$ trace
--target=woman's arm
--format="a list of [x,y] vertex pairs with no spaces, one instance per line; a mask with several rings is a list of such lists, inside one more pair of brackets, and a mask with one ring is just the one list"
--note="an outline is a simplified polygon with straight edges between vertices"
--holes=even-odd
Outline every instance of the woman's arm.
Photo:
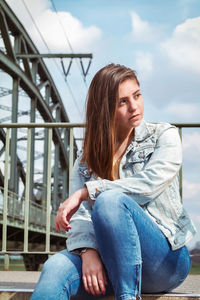
[[174,178],[178,173],[180,169],[182,161],[182,148],[180,138],[178,132],[176,128],[171,126],[171,127],[166,128],[161,132],[159,136],[153,153],[151,157],[143,170],[135,174],[131,177],[117,180],[113,181],[105,180],[98,180],[84,183],[88,189],[89,194],[91,199],[95,200],[98,194],[106,190],[114,189],[126,193],[135,200],[138,204],[143,205],[148,202],[153,200],[163,192],[166,187]]
[[93,225],[91,217],[92,208],[88,203],[88,201],[83,201],[88,199],[88,195],[87,190],[84,186],[84,181],[83,176],[80,175],[79,168],[81,157],[78,157],[75,162],[73,167],[72,174],[70,181],[70,195],[68,199],[61,204],[58,213],[55,224],[58,231],[61,228],[68,231],[67,236],[67,240],[66,242],[68,251],[73,251],[79,248],[90,248],[97,249],[97,247]]
[[81,254],[82,262],[82,276],[83,282],[85,289],[88,293],[92,293],[95,296],[99,296],[102,294],[104,295],[106,291],[107,280],[106,275],[105,269],[100,257],[97,251],[93,249],[87,249],[87,251]]
[[79,208],[79,207],[83,200],[84,201],[88,200],[89,196],[89,194],[87,188],[83,188],[78,190],[74,193],[59,206],[59,207],[55,221],[55,226],[58,233],[61,229],[67,231],[72,228],[71,227],[69,223],[69,222],[71,218],[76,212]]
[[68,235],[67,244],[68,251],[76,250],[78,248],[87,248],[87,251],[81,254],[82,264],[82,276],[83,282],[85,289],[88,293],[91,293],[95,296],[105,294],[106,289],[105,287],[107,283],[106,274],[103,264],[97,250],[94,250],[97,248],[96,243],[94,231],[91,218],[91,208],[88,204],[87,200],[89,195],[87,189],[88,188],[79,188],[83,186],[78,170],[79,158],[75,163],[73,170],[71,181],[71,194],[69,198],[60,205],[57,216],[55,222],[57,232],[61,228],[68,231]]

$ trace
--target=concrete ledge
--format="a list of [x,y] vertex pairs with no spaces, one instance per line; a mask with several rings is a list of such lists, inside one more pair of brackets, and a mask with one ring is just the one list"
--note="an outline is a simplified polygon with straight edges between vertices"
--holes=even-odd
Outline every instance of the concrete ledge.
[[[0,300],[29,300],[40,275],[40,272],[24,271],[0,271]],[[170,293],[166,294],[143,294],[142,297],[143,300],[190,300],[194,299],[196,300],[200,300],[200,275],[189,275],[183,283],[182,285],[181,285]],[[110,296],[108,297],[102,297],[101,300],[114,300],[114,296]]]
[[30,300],[30,298],[32,294],[33,293],[22,292],[24,293],[18,292],[0,292],[0,300]]
[[[143,294],[142,296],[142,300],[189,300],[193,299],[198,300],[200,299],[200,294],[196,295],[192,294],[175,294],[172,293],[168,294]],[[113,296],[108,297],[100,298],[100,300],[115,300],[115,297]]]
[[[189,294],[171,294],[157,295],[145,294],[147,295],[142,295],[142,300],[190,300],[194,299],[195,300],[199,300],[200,298],[200,293],[199,295]],[[30,300],[31,294],[33,293],[27,292],[18,292],[14,291],[16,292],[0,292],[0,300]],[[109,297],[97,298],[100,300],[115,300],[115,296],[111,296]]]
[[[172,293],[168,294],[162,294],[152,295],[150,294],[142,295],[142,300],[192,300],[192,299],[196,300],[200,300],[200,294],[175,294]],[[14,291],[8,291],[0,292],[0,300],[30,300],[30,298],[32,294],[32,292],[25,291],[23,292],[19,290],[19,291],[12,292]],[[108,296],[110,297],[97,298],[100,300],[115,300],[115,297],[113,296]]]

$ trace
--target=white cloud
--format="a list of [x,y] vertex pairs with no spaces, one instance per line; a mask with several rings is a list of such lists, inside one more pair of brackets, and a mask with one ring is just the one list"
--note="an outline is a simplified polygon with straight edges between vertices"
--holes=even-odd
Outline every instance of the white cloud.
[[199,200],[200,188],[200,183],[196,183],[185,180],[183,180],[183,202],[184,206],[189,214],[197,230],[198,230],[197,233],[194,238],[190,241],[188,245],[190,248],[194,246],[194,244],[198,241],[200,241],[200,230],[199,232],[200,224],[200,204]]
[[[200,158],[200,132],[196,131],[189,133],[185,133],[184,132],[182,141],[183,149],[184,165],[187,169],[187,173],[188,171],[190,175],[190,180],[192,176],[199,178],[200,178],[199,174]],[[199,185],[200,187],[200,182]]]
[[[87,51],[94,47],[94,46],[101,36],[101,31],[97,26],[84,27],[82,23],[78,19],[74,17],[68,12],[58,12],[58,15],[50,10],[47,10],[41,14],[37,19],[37,23],[40,28],[47,43],[52,50],[60,52],[61,51],[66,51],[66,48],[69,48],[67,41],[67,37],[68,38],[72,47],[74,51]],[[65,34],[62,28],[62,26],[65,30]],[[62,25],[59,24],[59,19]]]
[[199,53],[200,45],[200,17],[188,19],[183,23],[177,26],[174,31],[171,38],[170,38],[161,44],[161,47],[170,58],[174,64],[187,70],[194,71],[200,73],[200,57]]
[[[188,180],[183,180],[183,192],[184,198],[185,200],[198,199],[200,192],[200,183],[196,183],[187,181]],[[195,203],[197,207],[197,203],[200,210],[200,205],[199,201]],[[200,212],[199,210],[199,214],[200,216]]]
[[[45,1],[36,0],[34,1],[30,0],[26,0],[25,2],[28,9],[31,13],[35,22],[46,42],[51,51],[62,52],[71,52],[67,40],[67,36],[75,53],[76,52],[81,51],[87,51],[87,53],[93,50],[96,44],[101,37],[102,33],[98,27],[94,25],[86,27],[76,18],[72,16],[70,12],[59,12],[57,13],[49,9],[50,5],[49,1],[43,0]],[[22,2],[18,3],[14,1],[9,0],[7,1],[17,15],[20,20],[23,20],[23,24],[38,48],[38,49],[48,51],[41,40],[33,22],[32,21]]]
[[150,76],[153,70],[153,62],[152,55],[149,53],[141,52],[137,52],[135,55],[135,63],[136,69],[139,75],[140,73],[143,79],[144,79]]
[[145,35],[151,31],[150,27],[147,21],[143,21],[138,14],[133,11],[131,12],[132,24],[133,32],[136,36]]
[[[64,11],[57,14],[51,8],[51,4],[50,0],[22,0],[18,1],[12,0],[7,0],[8,4],[14,12],[30,36],[40,53],[45,53],[49,52],[54,53],[71,53],[72,51],[68,45],[67,38],[68,37],[72,46],[74,53],[95,53],[96,49],[100,49],[100,45],[102,33],[101,29],[94,25],[86,26],[77,18],[76,18],[69,12]],[[86,90],[86,86],[82,79],[82,72],[79,60],[73,60],[73,61],[68,78],[68,86],[70,86],[70,91],[62,75],[62,69],[59,59],[44,59],[45,62],[51,74],[58,89],[71,122],[72,121],[77,122],[78,120],[83,121],[83,112]],[[38,27],[48,47],[48,50],[43,41],[37,29]],[[64,59],[65,68],[68,69],[69,59]],[[89,60],[84,58],[83,63],[86,69]],[[77,90],[77,83],[78,82],[79,87]],[[31,17],[28,12],[28,11],[31,13]],[[65,34],[64,32],[62,26],[65,30]],[[27,6],[28,10],[26,8],[25,5]]]
[[191,151],[195,152],[196,153],[200,153],[200,133],[196,131],[195,132],[188,134],[190,133],[185,133],[183,136],[183,151],[185,155],[185,156],[189,155],[189,151],[191,156]]
[[146,21],[142,20],[140,16],[134,11],[131,11],[132,32],[132,33],[137,40],[146,42],[148,41],[152,41],[159,38],[162,34],[162,33],[160,30],[160,29]]
[[31,14],[34,20],[46,10],[50,7],[50,2],[47,0],[33,0],[35,1],[29,0],[24,0],[25,4],[26,5],[24,5],[22,0],[21,1],[9,0],[5,0],[17,16],[22,24],[24,25],[25,29],[29,28],[32,24],[33,23],[29,14],[26,8],[27,7]]
[[169,114],[170,114],[179,120],[183,120],[187,122],[191,121],[193,119],[198,118],[199,120],[200,116],[200,108],[197,104],[189,103],[172,103],[166,108],[166,112]]

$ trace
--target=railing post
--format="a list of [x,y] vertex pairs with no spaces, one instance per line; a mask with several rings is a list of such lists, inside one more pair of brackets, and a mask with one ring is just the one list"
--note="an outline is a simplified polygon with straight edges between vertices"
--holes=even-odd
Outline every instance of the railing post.
[[[31,148],[30,157],[31,161],[30,170],[30,187],[29,196],[30,200],[33,200],[33,196],[34,182],[34,168],[35,162],[34,158],[35,154],[35,127],[31,128]],[[30,121],[31,123],[35,123],[35,119],[36,103],[36,99],[31,99],[31,110]]]
[[[60,162],[59,160],[60,152],[60,148],[58,143],[55,143],[54,158],[54,178],[53,189],[52,206],[55,211],[56,211],[59,205],[59,200],[62,200],[60,199],[59,198],[59,177],[61,170],[59,162]],[[56,108],[56,122],[58,122],[59,123],[61,119],[61,115],[60,108],[58,105]]]
[[[179,172],[179,180],[180,194],[182,200],[183,195],[182,180],[183,179],[182,174],[182,165]],[[179,134],[182,142],[182,127],[179,127]]]
[[28,128],[27,147],[27,156],[26,179],[25,194],[25,198],[24,217],[24,252],[28,252],[28,239],[29,221],[29,210],[30,192],[30,173],[31,155],[31,128]]
[[10,259],[9,261],[9,256],[10,255],[6,254],[4,256],[4,271],[8,271],[9,269],[9,265]]
[[74,141],[73,132],[73,128],[70,128],[70,145],[69,160],[69,181],[70,181],[72,173],[72,171],[74,160]]
[[[9,188],[12,192],[17,193],[18,193],[18,183],[16,179],[17,177],[17,167],[18,169],[17,162],[17,150],[16,152],[17,146],[17,128],[12,128],[11,133],[11,138],[10,153],[11,157],[10,164],[10,177]],[[18,103],[19,97],[18,93],[19,87],[19,80],[18,78],[14,78],[13,81],[12,100],[13,105],[12,106],[12,123],[17,123],[18,115]]]
[[[44,155],[43,158],[43,185],[42,198],[41,205],[45,206],[46,205],[47,191],[47,167],[48,169],[47,155]],[[44,128],[44,153],[48,153],[48,128]],[[46,85],[45,90],[45,101],[49,106],[50,94],[50,86],[48,85]]]
[[2,242],[2,252],[4,252],[5,253],[7,249],[7,217],[8,199],[8,176],[9,158],[10,139],[10,128],[7,128],[6,135],[6,140],[5,155],[5,159],[4,178],[4,197],[3,216],[3,223]]
[[47,179],[47,193],[46,210],[46,243],[45,250],[46,252],[50,252],[50,215],[51,197],[51,157],[52,139],[52,128],[49,128],[48,135],[48,162]]
[[[63,202],[66,198],[69,190],[68,179],[68,175],[69,175],[67,171],[67,168],[63,168],[63,183],[62,198]],[[65,127],[64,132],[64,145],[65,149],[67,149],[69,145],[69,132]]]

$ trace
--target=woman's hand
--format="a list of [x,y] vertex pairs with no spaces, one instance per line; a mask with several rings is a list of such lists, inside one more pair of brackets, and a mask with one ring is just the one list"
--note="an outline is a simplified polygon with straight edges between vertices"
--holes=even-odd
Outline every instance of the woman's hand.
[[88,199],[89,195],[87,188],[84,188],[77,191],[73,194],[66,200],[61,204],[58,210],[55,222],[56,231],[59,232],[61,228],[66,231],[67,231],[72,228],[71,227],[69,224],[70,219],[73,215],[78,209],[82,201]]
[[87,251],[81,254],[82,262],[82,278],[85,290],[89,293],[91,293],[95,296],[98,296],[102,294],[105,295],[106,290],[105,285],[107,285],[107,282],[105,270],[103,264],[99,255],[97,251],[93,249],[89,248],[88,247]]

